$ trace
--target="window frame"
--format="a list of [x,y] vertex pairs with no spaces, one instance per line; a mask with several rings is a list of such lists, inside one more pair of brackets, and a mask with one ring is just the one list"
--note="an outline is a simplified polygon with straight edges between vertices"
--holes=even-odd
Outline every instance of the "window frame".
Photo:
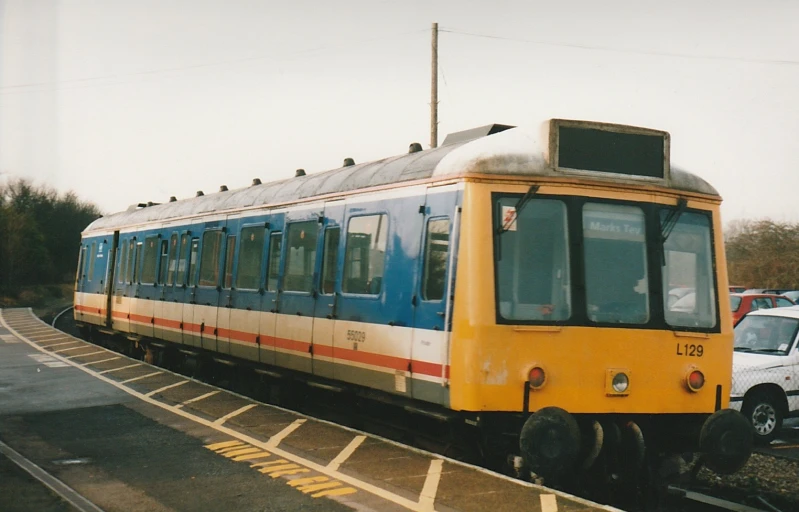
[[[390,248],[390,236],[391,222],[389,213],[383,210],[371,212],[360,212],[356,215],[351,215],[347,220],[347,228],[344,234],[344,256],[342,262],[343,267],[340,288],[343,296],[377,299],[381,297],[385,292],[385,273],[386,262]],[[350,262],[349,255],[350,255],[351,245],[349,236],[351,224],[354,219],[361,219],[371,217],[381,217],[385,217],[385,245],[383,253],[383,271],[381,277],[380,288],[377,293],[359,292],[354,292],[345,290],[345,285],[348,280],[348,266]],[[366,256],[370,259],[370,254]],[[368,263],[371,264],[371,258]]]
[[[283,243],[285,247],[283,250],[285,262],[283,266],[282,285],[282,292],[297,294],[304,294],[309,295],[314,293],[315,289],[315,285],[314,281],[318,256],[319,235],[318,220],[299,220],[285,223],[284,230],[285,235]],[[290,251],[291,251],[290,240],[291,240],[292,228],[297,228],[302,225],[307,225],[313,229],[309,229],[314,233],[313,250],[313,257],[310,263],[310,274],[306,274],[308,261],[307,256],[303,253],[303,260],[301,263],[303,267],[303,274],[291,274],[291,276],[301,276],[308,285],[302,289],[289,289],[286,284],[290,276],[289,272],[289,268],[292,262]]]
[[[262,222],[257,224],[245,224],[241,226],[236,257],[236,264],[235,277],[233,281],[233,285],[235,289],[248,290],[258,290],[263,289],[263,284],[264,272],[263,268],[264,260],[264,255],[267,251],[268,238],[268,230]],[[245,233],[260,232],[261,238],[259,257],[254,260],[257,264],[257,273],[254,280],[255,287],[242,286],[240,282],[242,274],[242,257],[245,252],[243,248],[246,238]]]
[[[491,191],[490,204],[492,212],[493,276],[494,281],[495,322],[500,325],[549,325],[607,327],[623,329],[650,329],[666,331],[713,333],[721,332],[720,292],[718,286],[718,276],[714,214],[711,210],[684,208],[683,213],[696,213],[707,217],[710,230],[710,256],[712,264],[710,280],[715,294],[715,325],[711,327],[673,326],[666,323],[665,317],[662,278],[661,252],[660,210],[664,208],[676,208],[676,204],[646,202],[646,200],[626,200],[570,195],[544,194],[537,193],[529,200],[544,199],[554,199],[562,201],[566,204],[571,280],[572,315],[570,319],[562,321],[516,320],[510,321],[500,316],[497,280],[497,228],[500,216],[498,198],[513,197],[520,199],[524,192],[513,192]],[[590,322],[587,317],[584,270],[584,244],[582,220],[582,207],[587,202],[634,206],[644,211],[646,235],[650,319],[644,324]],[[580,248],[579,254],[575,248]]]
[[[220,227],[218,228],[210,228],[203,231],[198,251],[199,260],[197,265],[195,284],[202,288],[215,288],[221,286],[223,268],[225,253],[225,231]],[[204,284],[203,270],[206,270],[204,263],[206,255],[216,256],[210,263],[216,263],[212,267],[215,279],[213,284]],[[218,241],[216,248],[215,254],[210,252],[206,253],[206,250],[213,251],[213,248],[209,247],[208,243],[212,234]]]
[[[448,215],[428,217],[425,226],[425,231],[424,244],[422,248],[422,263],[419,296],[422,301],[429,302],[441,302],[446,297],[449,277],[449,270],[448,266],[451,255],[452,245],[452,221]],[[443,275],[443,287],[441,293],[441,297],[435,298],[429,298],[426,293],[427,289],[427,283],[429,276],[431,247],[430,240],[430,226],[432,222],[446,221],[447,225],[447,248],[445,252]]]

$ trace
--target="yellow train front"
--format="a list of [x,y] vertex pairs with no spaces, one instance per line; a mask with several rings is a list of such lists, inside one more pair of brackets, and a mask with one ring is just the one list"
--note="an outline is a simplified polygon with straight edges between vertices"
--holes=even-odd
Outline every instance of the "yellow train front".
[[718,194],[709,184],[691,174],[670,167],[668,133],[617,125],[551,120],[539,134],[517,132],[502,147],[529,148],[497,155],[479,145],[450,164],[469,176],[465,189],[451,343],[451,408],[482,413],[476,418],[489,440],[519,435],[524,467],[551,483],[585,472],[603,475],[602,486],[625,474],[640,482],[644,467],[663,472],[671,456],[685,452],[701,452],[705,465],[720,473],[734,472],[746,462],[751,451],[751,432],[744,418],[727,408],[731,379],[732,333]]

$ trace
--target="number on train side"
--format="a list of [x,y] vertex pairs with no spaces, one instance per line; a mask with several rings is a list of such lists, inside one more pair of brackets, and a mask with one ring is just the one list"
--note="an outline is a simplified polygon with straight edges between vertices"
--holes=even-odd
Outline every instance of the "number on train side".
[[677,346],[676,354],[681,356],[694,357],[702,357],[704,352],[703,345],[699,344],[682,344],[678,343]]

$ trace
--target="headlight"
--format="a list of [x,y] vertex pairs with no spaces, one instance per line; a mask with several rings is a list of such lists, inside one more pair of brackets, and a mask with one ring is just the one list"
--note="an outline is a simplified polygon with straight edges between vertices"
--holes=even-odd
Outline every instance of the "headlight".
[[624,373],[617,373],[613,378],[612,382],[612,386],[613,390],[617,393],[624,393],[628,388],[629,384],[629,380],[628,376]]

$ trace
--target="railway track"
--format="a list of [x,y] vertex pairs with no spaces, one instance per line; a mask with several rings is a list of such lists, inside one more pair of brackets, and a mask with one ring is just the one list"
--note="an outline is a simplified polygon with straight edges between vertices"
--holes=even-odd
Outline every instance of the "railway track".
[[[212,369],[189,359],[183,359],[181,364],[175,364],[174,360],[165,365],[155,361],[146,361],[177,373],[213,384],[263,402],[278,405],[321,419],[337,423],[464,462],[484,467],[482,454],[463,441],[462,432],[453,431],[452,426],[433,418],[410,414],[397,407],[376,402],[354,403],[331,394],[329,390],[308,386],[302,394],[282,395],[273,393],[269,387],[265,393],[262,385],[250,378],[243,378],[228,361],[218,360]],[[666,498],[655,510],[662,512],[787,512],[792,509],[779,508],[762,496],[749,494],[743,497],[733,497],[708,489],[685,486],[669,486]],[[51,322],[53,326],[76,336],[81,337],[68,313],[70,308],[55,316]],[[125,355],[146,359],[146,353]],[[594,501],[595,497],[585,496]]]

